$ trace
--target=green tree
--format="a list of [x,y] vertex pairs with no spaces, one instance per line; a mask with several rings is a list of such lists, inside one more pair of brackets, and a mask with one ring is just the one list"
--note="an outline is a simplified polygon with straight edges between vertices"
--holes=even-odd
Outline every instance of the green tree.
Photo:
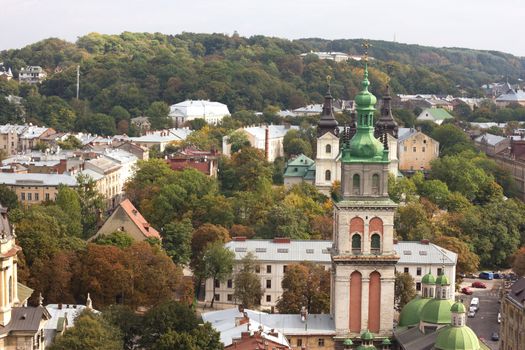
[[417,294],[414,286],[415,284],[413,277],[407,273],[403,273],[395,272],[395,287],[394,300],[397,310],[401,310],[406,304],[414,298]]
[[[204,279],[211,278],[218,281],[225,282],[227,278],[231,276],[235,255],[232,251],[224,247],[222,242],[218,241],[208,245],[202,259],[202,268],[201,272]],[[211,307],[213,308],[215,296],[215,282],[213,285],[213,295],[211,303]]]
[[296,207],[282,204],[277,204],[271,208],[267,215],[267,220],[264,226],[259,229],[259,234],[263,237],[267,238],[282,237],[288,237],[292,239],[309,239],[309,223],[303,212]]
[[456,253],[458,255],[457,266],[457,273],[473,273],[478,271],[479,265],[479,258],[472,250],[472,248],[467,242],[463,241],[456,237],[441,236],[437,238],[433,239],[433,244],[434,243],[444,248]]
[[241,150],[243,151],[233,154],[230,160],[223,159],[220,163],[219,181],[221,182],[221,188],[224,192],[229,193],[233,191],[260,191],[267,190],[271,184],[272,172],[271,165],[265,160],[264,153],[257,149],[250,147],[246,147]]
[[49,349],[53,350],[121,350],[123,345],[122,339],[119,330],[101,317],[88,311],[84,311],[76,318],[74,327],[66,329],[63,335],[58,335],[54,342]]
[[82,231],[83,229],[83,238],[90,238],[96,231],[98,218],[101,214],[104,207],[104,201],[102,196],[97,190],[95,181],[90,177],[80,173],[77,177],[77,184],[76,191],[80,200]]
[[440,146],[440,155],[446,156],[447,155],[452,155],[460,153],[466,150],[474,150],[474,146],[468,135],[459,128],[454,125],[450,124],[444,124],[435,128],[431,134],[431,137],[438,141]]
[[282,282],[283,293],[277,302],[277,307],[280,313],[299,313],[304,306],[309,313],[325,313],[329,312],[330,302],[330,272],[325,270],[323,266],[315,265],[309,262],[302,262],[304,263],[288,265],[288,269],[284,274]]
[[163,239],[162,244],[166,252],[177,265],[185,265],[189,263],[191,256],[191,244],[193,228],[191,221],[187,218],[178,221],[174,221],[164,226],[161,232]]
[[234,131],[228,135],[228,142],[231,146],[231,152],[232,154],[237,152],[243,148],[246,147],[250,146],[250,143],[245,133],[241,131]]
[[141,334],[142,326],[142,317],[137,314],[132,308],[126,305],[111,305],[102,312],[102,317],[109,323],[120,330],[122,336],[124,348],[126,350],[133,350],[136,345],[136,337]]
[[9,209],[14,209],[18,208],[19,204],[18,202],[18,198],[15,192],[10,189],[4,184],[0,184],[0,204],[4,207],[5,207]]
[[524,276],[525,274],[525,247],[521,247],[512,257],[512,262],[511,267],[512,265],[512,270],[519,276]]
[[146,112],[146,116],[147,116],[151,124],[151,128],[154,130],[164,129],[170,127],[171,123],[168,115],[170,111],[169,106],[164,102],[156,101],[151,104]]
[[260,304],[260,302],[263,292],[259,276],[255,272],[255,267],[258,263],[254,253],[250,252],[244,256],[240,263],[240,269],[234,276],[234,297],[242,303],[245,308],[252,308]]
[[121,231],[115,231],[108,235],[101,235],[96,238],[93,243],[101,245],[111,245],[120,248],[126,248],[132,245],[134,241],[132,237],[128,233]]
[[78,193],[73,189],[67,186],[63,185],[59,185],[58,192],[56,197],[55,204],[59,206],[62,211],[67,215],[68,219],[68,230],[70,235],[78,237],[82,237],[83,228],[82,223],[82,212],[80,203],[80,199]]

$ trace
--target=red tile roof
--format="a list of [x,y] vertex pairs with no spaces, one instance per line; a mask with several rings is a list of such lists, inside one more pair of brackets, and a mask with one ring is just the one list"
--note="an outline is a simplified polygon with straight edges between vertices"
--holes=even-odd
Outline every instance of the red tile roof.
[[144,235],[144,236],[154,238],[161,239],[159,232],[152,227],[141,214],[128,199],[126,199],[119,204],[122,208],[135,224]]

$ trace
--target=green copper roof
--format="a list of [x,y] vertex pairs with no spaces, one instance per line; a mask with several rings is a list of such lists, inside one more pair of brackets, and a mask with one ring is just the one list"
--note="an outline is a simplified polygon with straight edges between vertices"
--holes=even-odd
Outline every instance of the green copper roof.
[[430,273],[424,275],[421,281],[422,284],[426,284],[431,285],[436,284],[436,281],[434,276]]
[[443,274],[438,276],[435,283],[438,285],[445,286],[450,284],[447,277]]
[[456,327],[451,326],[447,326],[440,331],[436,339],[435,348],[441,350],[481,350],[480,343],[476,335],[470,328],[466,326]]
[[391,341],[387,338],[385,338],[382,343],[382,345],[391,345]]
[[343,345],[348,346],[354,345],[353,344],[353,343],[351,339],[350,338],[346,338],[343,343]]
[[444,120],[453,118],[453,116],[448,113],[445,109],[441,108],[428,108],[423,111],[423,113],[427,113],[431,115],[434,120]]
[[302,154],[293,159],[288,162],[285,170],[284,177],[305,177],[307,174],[309,169],[315,162],[311,159],[303,154]]
[[423,308],[431,299],[426,298],[424,299],[418,296],[413,299],[403,307],[400,314],[399,321],[399,326],[412,326],[418,324],[420,320],[421,311]]
[[432,299],[422,308],[420,316],[421,321],[433,324],[450,324],[451,320],[451,307],[453,303],[450,299]]
[[451,308],[451,312],[454,313],[466,313],[466,309],[463,303],[459,302],[456,302]]
[[365,63],[364,77],[362,84],[362,89],[355,98],[356,109],[357,113],[357,131],[350,141],[346,140],[343,147],[341,160],[343,163],[382,162],[388,163],[388,150],[385,150],[383,145],[379,140],[374,137],[374,107],[377,101],[376,97],[368,91],[369,84],[367,66]]
[[373,340],[374,338],[373,334],[368,330],[364,331],[361,335],[361,339],[364,340]]

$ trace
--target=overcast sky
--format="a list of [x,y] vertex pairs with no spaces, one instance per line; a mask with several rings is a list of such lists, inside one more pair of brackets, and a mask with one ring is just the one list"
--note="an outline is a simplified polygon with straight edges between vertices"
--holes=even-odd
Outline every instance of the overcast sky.
[[243,36],[258,34],[289,38],[319,37],[329,39],[352,38],[366,38],[401,42],[441,47],[461,47],[496,50],[525,56],[525,42],[522,38],[525,15],[525,0],[316,0],[91,0],[0,0],[0,49],[19,48],[47,37],[57,37],[73,41],[78,37],[91,32],[110,34],[126,31],[174,34],[182,32],[217,32],[231,34],[236,30]]

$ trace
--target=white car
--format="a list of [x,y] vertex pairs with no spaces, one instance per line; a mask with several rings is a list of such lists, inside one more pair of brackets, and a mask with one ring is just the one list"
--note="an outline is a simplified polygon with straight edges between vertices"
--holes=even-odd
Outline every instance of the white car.
[[501,313],[498,312],[497,321],[499,325],[501,322]]
[[475,317],[476,312],[474,310],[470,310],[467,315],[470,319],[471,318]]

